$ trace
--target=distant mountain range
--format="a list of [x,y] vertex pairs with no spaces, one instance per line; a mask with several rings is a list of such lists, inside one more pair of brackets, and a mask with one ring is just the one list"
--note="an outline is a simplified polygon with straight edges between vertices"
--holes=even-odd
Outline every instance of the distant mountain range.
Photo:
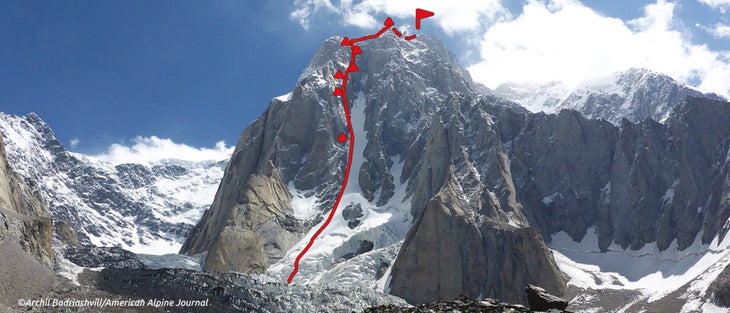
[[176,253],[190,228],[194,225],[211,202],[220,181],[227,161],[221,160],[194,162],[175,160],[165,160],[149,164],[113,164],[96,160],[84,155],[67,151],[55,136],[51,129],[38,115],[31,113],[23,117],[0,113],[0,131],[5,136],[9,162],[24,179],[35,182],[49,207],[57,226],[64,229],[58,232],[60,241],[78,242],[103,246],[120,246],[134,252],[155,254]]
[[638,68],[633,68],[605,77],[586,81],[574,87],[570,87],[558,82],[543,84],[504,83],[494,90],[493,94],[516,102],[533,112],[557,113],[561,110],[566,109],[578,111],[588,118],[599,119],[604,119],[618,126],[623,118],[635,123],[649,118],[662,123],[668,119],[673,108],[684,101],[688,96],[706,98],[721,101],[726,101],[725,97],[712,93],[704,93],[677,81],[668,76],[650,70]]

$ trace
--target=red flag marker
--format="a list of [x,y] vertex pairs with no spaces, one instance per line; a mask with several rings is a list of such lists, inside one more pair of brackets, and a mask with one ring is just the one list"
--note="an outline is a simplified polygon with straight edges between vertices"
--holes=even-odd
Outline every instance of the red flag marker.
[[418,8],[416,10],[416,29],[420,29],[420,25],[421,19],[423,19],[434,16],[434,13],[430,11],[425,10]]
[[340,133],[337,139],[338,142],[342,142],[343,143],[347,141],[348,140],[344,133]]

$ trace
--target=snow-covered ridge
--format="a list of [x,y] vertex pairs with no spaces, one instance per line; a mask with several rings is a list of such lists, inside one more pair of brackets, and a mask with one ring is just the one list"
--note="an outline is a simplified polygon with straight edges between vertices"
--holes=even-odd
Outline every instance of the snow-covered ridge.
[[666,75],[645,69],[633,68],[625,71],[618,72],[608,76],[588,80],[571,87],[559,82],[541,84],[531,83],[505,83],[497,87],[494,91],[496,95],[518,103],[532,112],[556,113],[564,109],[572,109],[580,112],[588,118],[605,119],[618,125],[623,117],[633,122],[637,122],[647,118],[651,118],[659,122],[664,122],[668,117],[674,106],[684,101],[687,96],[702,97],[717,100],[728,100],[714,93],[705,93],[694,87],[683,84]]
[[92,157],[66,151],[48,126],[34,113],[22,117],[0,113],[0,129],[5,139],[9,162],[21,176],[38,184],[42,195],[48,204],[55,221],[64,221],[70,224],[83,242],[101,246],[118,246],[136,253],[158,254],[177,253],[186,234],[212,202],[226,164],[227,159],[196,162],[177,160],[162,160],[145,164],[115,164],[96,160]]

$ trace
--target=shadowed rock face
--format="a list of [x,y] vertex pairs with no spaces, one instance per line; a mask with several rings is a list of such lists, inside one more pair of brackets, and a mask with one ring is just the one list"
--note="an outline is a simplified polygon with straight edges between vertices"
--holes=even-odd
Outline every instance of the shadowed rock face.
[[[701,98],[691,98],[675,108],[666,125],[649,120],[636,124],[625,121],[621,128],[604,121],[590,120],[573,111],[563,111],[558,115],[524,114],[502,106],[491,105],[489,97],[474,101],[466,97],[453,97],[450,107],[442,109],[431,123],[423,157],[416,169],[420,173],[412,183],[414,216],[419,217],[408,235],[392,271],[391,292],[415,303],[452,297],[459,293],[475,296],[481,294],[524,303],[524,299],[511,298],[529,283],[540,284],[557,295],[564,288],[563,281],[539,233],[548,234],[565,231],[579,242],[589,227],[598,227],[600,248],[605,249],[613,242],[627,248],[637,249],[650,242],[657,242],[660,249],[666,249],[676,239],[679,249],[687,248],[699,235],[706,244],[716,235],[725,233],[722,226],[728,215],[727,156],[730,138],[730,104]],[[499,286],[507,279],[490,273],[489,259],[504,259],[503,270],[514,275],[509,281],[523,286]],[[486,285],[470,282],[471,277],[461,271],[490,280]],[[528,277],[527,272],[540,272],[542,277]],[[521,246],[515,243],[525,240],[534,244]],[[528,225],[540,229],[531,234]],[[506,257],[501,253],[513,254],[519,257]]]
[[542,283],[555,293],[565,292],[565,282],[547,247],[536,229],[527,227],[518,227],[483,216],[478,215],[460,198],[452,175],[442,190],[426,206],[421,217],[409,231],[392,271],[391,293],[403,298],[410,303],[417,304],[429,302],[435,299],[452,299],[461,294],[474,298],[490,297],[512,302],[526,303],[526,298],[521,294],[522,286],[531,283]]
[[512,171],[519,199],[532,226],[539,228],[544,235],[564,231],[579,242],[588,227],[597,226],[599,235],[599,246],[605,250],[613,241],[625,248],[637,249],[648,243],[656,241],[660,249],[666,249],[675,238],[680,250],[690,246],[702,228],[701,241],[707,244],[717,234],[728,217],[728,203],[721,200],[728,191],[721,169],[727,167],[727,149],[730,138],[730,107],[728,103],[698,98],[689,99],[677,107],[664,125],[648,119],[636,125],[625,120],[620,128],[601,121],[587,120],[575,112],[564,111],[556,116],[538,114],[525,116],[516,123],[497,122],[512,159]]
[[37,190],[30,186],[16,174],[8,163],[3,140],[0,133],[0,243],[7,241],[13,241],[19,243],[23,250],[35,257],[39,262],[48,268],[53,268],[53,253],[51,247],[53,232],[53,224],[46,206]]
[[537,229],[529,227],[521,205],[517,200],[507,152],[494,125],[493,116],[487,113],[486,101],[499,101],[493,98],[485,98],[481,103],[464,96],[455,95],[448,100],[449,105],[435,115],[431,123],[422,159],[416,168],[419,174],[412,183],[413,201],[412,213],[418,218],[408,233],[392,270],[391,293],[413,304],[425,303],[438,299],[452,299],[461,294],[474,298],[491,297],[513,302],[527,303],[522,290],[529,283],[539,284],[558,294],[565,292],[565,281]]

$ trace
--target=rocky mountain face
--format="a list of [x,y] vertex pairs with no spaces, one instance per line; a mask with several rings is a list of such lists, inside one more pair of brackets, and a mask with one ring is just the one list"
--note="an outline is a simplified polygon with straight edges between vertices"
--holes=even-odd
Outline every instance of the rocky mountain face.
[[25,252],[29,253],[45,266],[49,268],[53,267],[52,237],[53,233],[53,226],[47,206],[41,197],[37,188],[32,182],[27,182],[17,175],[8,162],[3,137],[0,137],[0,244],[9,241],[19,244]]
[[[338,214],[319,241],[324,248],[314,248],[303,260],[295,282],[327,284],[320,272],[337,272],[336,280],[348,275],[335,269],[358,265],[377,275],[358,283],[372,286],[380,284],[394,294],[414,303],[465,294],[475,297],[481,294],[524,302],[521,290],[529,283],[541,284],[554,292],[564,292],[565,282],[539,232],[529,226],[512,183],[507,152],[499,143],[499,136],[492,128],[494,121],[484,110],[470,107],[475,88],[469,76],[436,38],[425,37],[409,42],[388,35],[362,45],[363,53],[356,62],[361,71],[352,75],[348,89],[353,105],[351,110],[355,133],[355,153],[352,174]],[[325,43],[305,71],[292,94],[274,99],[266,112],[244,131],[235,150],[214,203],[191,233],[181,252],[191,254],[207,251],[206,269],[259,273],[266,271],[274,277],[285,278],[304,242],[331,207],[342,178],[347,153],[346,145],[336,142],[337,135],[346,129],[341,103],[331,92],[338,85],[332,75],[347,64],[348,51],[339,45],[341,38],[332,38]],[[397,259],[375,264],[356,263],[368,256],[378,254],[405,239]],[[485,102],[525,113],[514,103],[490,96]],[[502,284],[490,278],[498,276],[505,278]],[[302,210],[302,200],[311,204]]]
[[37,286],[53,280],[54,255],[52,250],[53,224],[47,207],[34,184],[26,181],[16,174],[13,167],[8,163],[3,136],[0,135],[0,257],[0,308],[5,312],[3,305],[14,305],[18,298],[31,296],[38,290]]
[[[249,178],[257,177],[270,166],[276,168],[275,185],[286,186],[291,196],[302,194],[309,198],[320,199],[310,212],[301,212],[292,206],[291,200],[279,201],[282,197],[267,200],[264,205],[287,209],[276,216],[278,232],[290,238],[287,242],[278,242],[269,250],[265,241],[261,243],[262,253],[273,265],[311,228],[302,226],[320,222],[323,214],[331,208],[345,167],[346,147],[336,141],[337,135],[346,129],[344,115],[339,99],[331,95],[336,83],[333,77],[336,70],[344,68],[349,58],[347,51],[340,46],[338,37],[327,41],[309,64],[293,92],[286,97],[273,100],[268,110],[243,132],[230,163],[215,202],[191,235],[181,253],[196,253],[207,250],[225,227],[241,224],[243,216],[230,218],[219,218],[231,211],[241,211],[235,200],[248,207],[247,198],[241,196],[241,187],[247,188]],[[471,82],[463,79],[464,70],[451,66],[457,61],[444,49],[432,51],[424,44],[413,45],[411,59],[418,60],[418,54],[431,54],[435,59],[451,61],[433,69],[419,62],[410,61],[400,54],[404,51],[388,45],[397,43],[393,37],[386,42],[375,43],[371,53],[358,64],[363,69],[350,94],[356,94],[358,90],[369,90],[373,93],[363,97],[366,101],[380,104],[361,107],[363,128],[369,131],[358,137],[363,143],[357,157],[362,165],[354,165],[353,175],[359,188],[357,192],[370,202],[383,206],[393,197],[397,181],[406,181],[408,177],[393,177],[393,164],[406,156],[407,150],[418,153],[418,148],[411,146],[419,128],[427,124],[427,115],[434,110],[439,92],[418,79],[418,75],[434,75],[439,71],[445,78],[442,92],[470,90]],[[373,67],[387,70],[381,73],[369,72],[364,69]],[[251,225],[253,232],[261,232],[259,224]],[[269,266],[256,267],[260,273]],[[409,97],[401,97],[404,87]],[[227,258],[238,259],[240,255],[231,255]],[[239,246],[247,240],[239,240]]]
[[[455,95],[446,100],[447,106],[435,113],[429,129],[424,155],[417,169],[427,171],[418,176],[414,185],[414,215],[420,216],[410,229],[392,269],[391,292],[413,303],[421,303],[436,299],[450,299],[462,294],[472,297],[495,297],[511,302],[526,302],[521,291],[528,283],[538,282],[555,293],[565,292],[565,282],[539,232],[528,224],[513,181],[508,151],[504,147],[495,126],[495,120],[488,110],[487,105],[499,105],[500,100],[492,97],[484,97],[477,103],[471,97]],[[418,192],[437,190],[435,195],[418,195]],[[429,199],[419,211],[421,199]]]
[[[724,238],[729,207],[727,178],[730,105],[714,95],[699,93],[660,74],[634,69],[571,91],[549,107],[558,114],[531,113],[509,100],[493,95],[484,95],[438,40],[425,36],[409,42],[387,35],[362,45],[363,54],[357,56],[358,72],[352,73],[348,87],[355,148],[351,174],[337,215],[302,261],[294,283],[308,285],[338,283],[383,290],[415,304],[463,295],[526,303],[522,289],[529,284],[540,285],[556,295],[567,291],[567,281],[575,281],[566,259],[557,262],[549,245],[555,233],[564,233],[576,243],[595,232],[599,254],[621,249],[632,252],[652,243],[660,253],[675,248],[678,254],[697,243],[699,257]],[[331,94],[338,83],[332,75],[346,66],[349,50],[339,46],[340,37],[327,40],[302,75],[292,93],[273,99],[267,111],[243,132],[212,206],[192,231],[180,252],[193,255],[207,250],[206,269],[268,274],[283,281],[289,275],[294,260],[331,208],[345,169],[347,146],[335,140],[346,128],[341,102]],[[543,93],[545,99],[561,93]]]
[[559,83],[535,84],[506,83],[499,86],[492,92],[496,95],[517,102],[534,112],[558,113],[561,109],[569,109],[578,111],[588,118],[603,119],[619,126],[623,118],[636,123],[648,118],[662,123],[668,119],[673,108],[684,101],[687,96],[700,97],[723,101],[723,97],[713,93],[704,93],[683,84],[663,74],[640,68],[632,68],[606,77],[590,80],[572,87]]
[[32,113],[22,117],[0,113],[0,130],[6,137],[8,159],[23,180],[36,182],[40,195],[48,205],[54,222],[56,238],[67,245],[90,244],[101,246],[118,245],[133,251],[159,254],[176,252],[181,245],[185,235],[212,201],[214,194],[223,172],[225,161],[192,162],[173,160],[167,160],[149,164],[113,164],[96,160],[87,156],[67,151],[55,136],[49,126],[37,115]]

